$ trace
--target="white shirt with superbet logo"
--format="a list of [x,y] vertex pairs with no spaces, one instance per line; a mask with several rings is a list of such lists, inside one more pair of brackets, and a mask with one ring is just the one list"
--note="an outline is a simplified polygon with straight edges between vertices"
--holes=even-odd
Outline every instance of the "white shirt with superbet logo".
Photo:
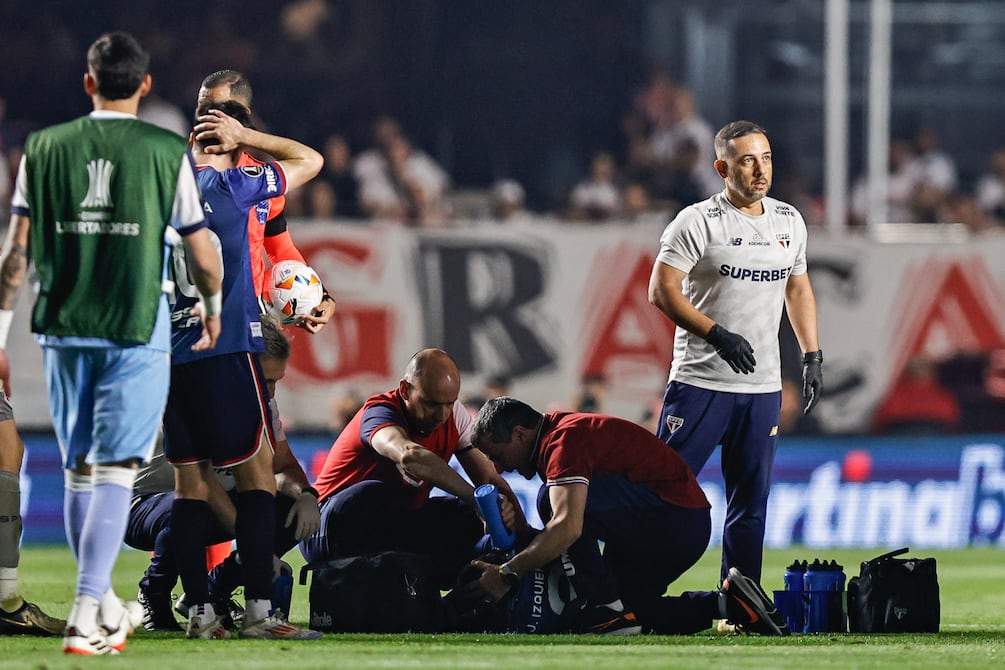
[[674,353],[669,379],[710,390],[740,393],[763,393],[780,391],[781,381],[778,333],[788,276],[806,273],[806,228],[803,218],[793,206],[769,197],[763,197],[764,214],[757,216],[746,215],[731,204],[723,192],[681,210],[664,230],[657,260],[688,274],[683,283],[683,292],[696,308],[724,328],[745,337],[753,348],[756,365],[753,374],[735,373],[704,339],[678,327],[675,334]]

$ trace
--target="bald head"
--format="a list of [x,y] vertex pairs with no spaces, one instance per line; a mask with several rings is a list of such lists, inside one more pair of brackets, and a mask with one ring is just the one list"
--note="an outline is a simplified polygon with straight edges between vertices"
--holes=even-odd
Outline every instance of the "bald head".
[[416,353],[408,363],[404,375],[404,380],[411,384],[426,387],[455,385],[459,391],[460,381],[460,375],[455,362],[446,352],[438,349],[425,349]]
[[460,375],[456,364],[450,356],[440,349],[424,349],[415,354],[407,365],[399,389],[411,419],[422,434],[427,434],[449,419],[454,404],[457,400],[460,392]]

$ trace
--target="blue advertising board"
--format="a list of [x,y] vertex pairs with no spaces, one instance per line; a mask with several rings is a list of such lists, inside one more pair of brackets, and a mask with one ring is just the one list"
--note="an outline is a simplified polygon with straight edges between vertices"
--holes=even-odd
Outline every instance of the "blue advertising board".
[[[840,437],[780,440],[773,477],[765,542],[768,547],[783,548],[796,544],[817,548],[865,548],[908,546],[917,549],[1005,545],[1005,435],[892,438]],[[62,520],[63,478],[56,440],[51,434],[25,434],[26,460],[21,492],[25,543],[64,543]],[[713,545],[719,544],[725,504],[718,454],[714,454],[698,478],[713,507]],[[332,440],[326,435],[289,435],[294,452],[312,478],[321,464]],[[528,481],[512,473],[506,477],[517,492],[532,524],[540,525],[535,510],[538,480]]]

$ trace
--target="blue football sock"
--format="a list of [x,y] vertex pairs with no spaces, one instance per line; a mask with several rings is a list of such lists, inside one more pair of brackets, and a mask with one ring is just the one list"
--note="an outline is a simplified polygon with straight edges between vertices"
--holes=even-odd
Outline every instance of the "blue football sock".
[[172,505],[170,535],[171,547],[185,593],[187,603],[190,607],[209,603],[209,593],[207,576],[205,547],[210,533],[215,522],[215,516],[206,501],[194,499],[175,498]]
[[111,575],[123,541],[128,520],[133,483],[136,471],[130,468],[96,465],[93,469],[93,490],[79,542],[77,595],[88,595],[100,600],[111,587]]
[[245,598],[250,599],[271,600],[273,587],[273,543],[275,516],[274,509],[274,496],[266,491],[256,489],[237,493],[235,504],[237,514],[235,526],[239,556],[244,570]]
[[68,544],[74,559],[79,562],[79,550],[80,540],[85,520],[92,496],[92,477],[67,470],[64,473],[64,528]]

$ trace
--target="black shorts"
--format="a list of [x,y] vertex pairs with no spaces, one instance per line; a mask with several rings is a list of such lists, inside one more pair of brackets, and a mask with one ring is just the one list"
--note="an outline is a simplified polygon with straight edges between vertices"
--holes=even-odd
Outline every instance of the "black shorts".
[[188,464],[209,460],[215,468],[233,466],[251,459],[264,444],[271,450],[274,444],[267,390],[257,354],[240,352],[211,357],[172,367],[169,396],[164,416],[164,450],[167,460],[173,464]]

